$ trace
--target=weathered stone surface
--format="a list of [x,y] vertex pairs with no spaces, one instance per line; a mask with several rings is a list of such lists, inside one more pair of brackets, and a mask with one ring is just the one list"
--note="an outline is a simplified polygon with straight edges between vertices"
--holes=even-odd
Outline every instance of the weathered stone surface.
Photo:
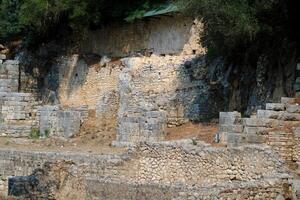
[[2,54],[0,54],[0,60],[5,60],[6,59],[6,55]]
[[241,113],[237,112],[220,112],[219,117],[219,122],[221,125],[224,124],[237,124],[241,123]]
[[267,103],[266,106],[266,110],[280,111],[284,111],[285,109],[285,105],[281,103]]
[[[248,146],[236,148],[214,148],[209,146],[195,145],[190,142],[178,142],[144,143],[131,149],[130,151],[120,155],[89,155],[88,157],[82,154],[36,152],[0,151],[0,168],[1,166],[0,176],[5,177],[12,175],[17,176],[28,176],[38,167],[31,177],[40,180],[32,185],[32,195],[41,195],[36,189],[43,185],[49,187],[45,189],[43,195],[49,195],[58,190],[63,194],[77,191],[73,190],[68,192],[68,182],[71,177],[75,178],[73,185],[78,183],[86,185],[88,187],[77,187],[84,189],[79,191],[91,195],[96,199],[106,194],[106,199],[116,199],[112,197],[121,197],[127,199],[121,194],[116,194],[121,184],[127,189],[127,194],[131,192],[132,188],[137,188],[131,193],[143,191],[141,187],[149,188],[147,191],[153,191],[150,188],[157,187],[168,186],[158,199],[165,199],[169,187],[183,190],[188,193],[197,191],[204,199],[221,199],[219,198],[234,199],[237,195],[235,190],[245,192],[245,198],[257,196],[252,194],[252,192],[263,191],[259,196],[263,199],[273,199],[279,194],[285,194],[281,188],[281,184],[285,184],[289,176],[285,174],[285,169],[282,162],[278,158],[277,154],[272,153],[269,148],[254,146]],[[59,189],[56,187],[50,190],[48,189],[60,182],[56,182],[61,179],[64,184],[58,184]],[[46,162],[50,162],[53,168],[41,167]],[[69,160],[64,166],[60,164],[62,160]],[[23,186],[30,182],[20,181],[20,185]],[[175,197],[183,197],[181,192],[181,196],[175,193]],[[22,162],[18,162],[21,158]]]
[[243,125],[220,125],[219,127],[219,131],[222,132],[227,132],[242,133],[243,131],[243,127],[244,129]]
[[236,147],[242,145],[247,140],[245,140],[246,138],[244,134],[240,133],[224,132],[219,133],[220,135],[220,142],[227,145],[229,147]]
[[287,105],[287,106],[286,110],[291,113],[300,113],[300,105],[295,104],[293,105]]
[[48,135],[49,136],[63,137],[68,138],[72,137],[79,132],[80,127],[83,121],[87,116],[87,112],[88,108],[86,107],[73,108],[63,109],[62,107],[58,106],[43,106],[38,109],[39,125],[39,129],[42,136]]
[[243,123],[245,126],[252,127],[269,127],[269,128],[273,127],[277,127],[283,124],[283,122],[279,120],[274,119],[270,119],[260,118],[253,117],[249,118],[245,118],[243,119]]
[[283,97],[281,99],[281,103],[286,104],[291,104],[295,103],[295,98]]
[[276,119],[280,119],[282,116],[284,112],[283,111],[279,111],[263,110],[258,110],[257,113],[257,118],[263,118]]
[[40,103],[36,99],[32,94],[24,93],[0,92],[0,120],[1,118],[0,127],[0,136],[21,137],[27,137],[30,133],[33,128],[37,127],[36,114],[36,106]]

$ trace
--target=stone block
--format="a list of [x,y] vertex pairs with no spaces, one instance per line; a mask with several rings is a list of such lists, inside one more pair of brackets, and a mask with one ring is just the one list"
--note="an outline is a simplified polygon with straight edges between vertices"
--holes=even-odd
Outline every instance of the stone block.
[[279,111],[263,110],[258,110],[257,113],[257,118],[261,118],[276,119],[280,119],[282,116],[284,112],[283,111]]
[[300,91],[300,83],[295,83],[293,87],[294,89],[294,91]]
[[268,128],[272,127],[276,127],[280,126],[283,122],[279,121],[281,120],[272,119],[260,118],[253,117],[251,118],[244,118],[243,121],[243,125],[249,127],[268,127]]
[[284,111],[285,109],[285,104],[279,103],[267,103],[266,106],[266,110],[280,111]]
[[2,54],[0,54],[0,60],[5,60],[6,59],[6,55]]
[[246,136],[246,143],[253,144],[262,144],[266,142],[266,137],[262,135],[253,134],[249,134],[247,135]]
[[244,134],[238,133],[221,132],[220,135],[220,143],[225,144],[230,147],[236,147],[241,145],[246,142],[245,141],[246,138]]
[[63,137],[68,138],[72,137],[79,132],[81,124],[81,116],[79,111],[58,111],[57,116],[57,129],[58,135]]
[[286,97],[282,97],[281,99],[281,103],[286,104],[294,104],[296,100],[295,98]]
[[300,121],[300,113],[291,113],[285,112],[282,117],[282,120],[291,121]]
[[293,133],[294,133],[296,137],[300,137],[300,127],[297,127],[293,129]]
[[223,125],[224,123],[225,125],[232,124],[240,124],[241,122],[241,113],[237,112],[220,112],[219,117],[219,123]]
[[244,127],[244,133],[247,134],[258,134],[263,135],[267,134],[270,130],[272,130],[271,128],[263,127]]
[[244,128],[243,125],[220,125],[219,130],[221,132],[229,132],[242,133]]
[[294,113],[300,113],[300,105],[294,104],[290,105],[286,105],[288,106],[286,108],[287,112]]

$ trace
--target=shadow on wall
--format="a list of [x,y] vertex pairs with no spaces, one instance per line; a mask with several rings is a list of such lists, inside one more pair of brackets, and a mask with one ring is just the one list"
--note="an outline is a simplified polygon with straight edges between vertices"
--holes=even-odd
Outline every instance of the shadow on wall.
[[209,65],[206,60],[206,56],[200,56],[185,62],[179,69],[177,76],[179,82],[179,86],[176,92],[176,97],[172,101],[172,103],[177,110],[178,113],[183,112],[182,117],[188,119],[193,122],[208,122],[214,119],[218,119],[219,112],[226,109],[227,100],[226,96],[226,92],[228,85],[228,74],[224,68],[223,62],[221,60],[217,60],[213,63]]

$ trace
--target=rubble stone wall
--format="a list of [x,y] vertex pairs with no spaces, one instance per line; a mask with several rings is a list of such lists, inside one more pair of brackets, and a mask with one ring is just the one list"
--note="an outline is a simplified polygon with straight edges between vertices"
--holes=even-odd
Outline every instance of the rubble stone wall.
[[[129,188],[129,191],[141,191],[134,185],[139,185],[149,190],[154,187],[161,191],[164,186],[166,191],[172,190],[178,185],[177,191],[186,192],[179,195],[220,195],[215,191],[224,192],[230,184],[236,185],[228,191],[230,192],[222,194],[223,197],[233,195],[238,191],[243,195],[249,194],[262,198],[270,198],[275,196],[279,193],[283,194],[282,189],[283,180],[287,180],[289,176],[284,173],[283,163],[267,148],[253,146],[229,149],[223,148],[216,148],[201,145],[197,146],[193,145],[191,141],[181,141],[177,143],[145,143],[138,147],[136,147],[123,154],[117,155],[91,155],[87,156],[78,154],[63,153],[31,152],[25,152],[0,150],[0,175],[2,180],[6,180],[8,176],[26,176],[31,174],[33,170],[41,166],[46,162],[52,162],[64,160],[73,162],[75,166],[70,169],[72,173],[78,174],[77,170],[81,171],[87,184],[93,183],[93,187],[86,189],[92,191],[98,186],[98,191],[105,191],[109,195],[113,195],[115,190],[114,184],[119,183]],[[264,188],[262,193],[250,194],[256,188]],[[215,182],[223,186],[218,189],[211,190],[213,186],[216,188]],[[91,193],[96,196],[103,193]],[[190,188],[194,188],[196,194],[192,193],[193,189]]]

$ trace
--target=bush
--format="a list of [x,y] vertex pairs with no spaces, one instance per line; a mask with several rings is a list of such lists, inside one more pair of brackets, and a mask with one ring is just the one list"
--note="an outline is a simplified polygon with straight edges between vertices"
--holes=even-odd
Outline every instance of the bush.
[[[285,48],[291,43],[299,45],[299,40],[295,36],[299,31],[296,24],[299,19],[297,12],[293,7],[295,7],[293,1],[277,0],[264,1],[252,0],[176,0],[176,2],[183,12],[201,17],[204,23],[204,41],[205,45],[209,50],[211,55],[222,56],[232,62],[236,62],[240,64],[244,62],[256,62],[258,58],[261,54],[269,54],[273,56],[280,53],[279,51]],[[289,23],[294,21],[294,24]]]

